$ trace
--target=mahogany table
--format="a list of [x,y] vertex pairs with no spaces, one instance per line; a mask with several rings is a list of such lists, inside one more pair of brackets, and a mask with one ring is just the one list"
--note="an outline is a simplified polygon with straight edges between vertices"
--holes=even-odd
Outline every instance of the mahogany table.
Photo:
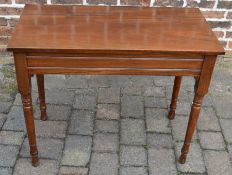
[[196,78],[195,89],[195,95],[193,101],[184,143],[179,160],[180,163],[185,163],[190,144],[196,125],[199,115],[203,98],[208,90],[217,55],[224,54],[224,50],[213,33],[199,10],[195,8],[169,8],[127,7],[91,6],[69,6],[47,5],[26,5],[24,9],[19,22],[8,45],[8,50],[13,51],[19,91],[22,97],[23,108],[33,166],[39,165],[38,153],[37,148],[31,96],[31,75],[37,74],[38,89],[40,102],[41,120],[47,120],[44,87],[44,74],[94,74],[117,75],[148,75],[175,76],[172,98],[168,118],[174,119],[177,100],[182,76],[192,76]]

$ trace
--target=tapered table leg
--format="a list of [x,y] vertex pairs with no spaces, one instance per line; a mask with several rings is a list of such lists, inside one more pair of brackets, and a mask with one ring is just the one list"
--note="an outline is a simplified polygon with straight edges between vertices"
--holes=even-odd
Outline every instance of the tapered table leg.
[[16,70],[17,84],[18,82],[18,89],[21,95],[22,99],[23,108],[25,121],[28,137],[30,147],[30,151],[32,163],[33,166],[38,166],[39,164],[38,153],[36,141],[35,126],[34,121],[32,104],[31,91],[31,77],[27,69],[27,65],[26,58],[25,54],[21,53],[16,53],[18,54],[14,54],[14,58]]
[[182,77],[180,76],[176,76],[174,82],[172,97],[170,106],[170,110],[168,116],[168,117],[170,120],[174,119],[175,115],[176,105],[177,107],[177,101],[180,89]]
[[39,94],[40,107],[41,115],[41,120],[45,121],[46,120],[47,120],[46,106],[45,97],[44,81],[44,75],[40,74],[37,74],[36,78],[37,77],[38,92]]

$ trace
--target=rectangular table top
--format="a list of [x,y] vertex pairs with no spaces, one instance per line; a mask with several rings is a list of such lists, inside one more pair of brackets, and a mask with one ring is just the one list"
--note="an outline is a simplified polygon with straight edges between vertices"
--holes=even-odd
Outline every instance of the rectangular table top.
[[114,52],[121,52],[125,51],[129,53],[140,51],[150,53],[156,52],[163,53],[187,53],[185,52],[208,55],[224,54],[224,50],[204,18],[199,9],[195,8],[182,8],[160,7],[155,8],[143,7],[126,7],[104,6],[84,6],[70,5],[66,6],[52,5],[26,5],[19,22],[8,45],[8,50],[21,52],[70,52],[74,53],[83,52],[99,52],[103,51]]

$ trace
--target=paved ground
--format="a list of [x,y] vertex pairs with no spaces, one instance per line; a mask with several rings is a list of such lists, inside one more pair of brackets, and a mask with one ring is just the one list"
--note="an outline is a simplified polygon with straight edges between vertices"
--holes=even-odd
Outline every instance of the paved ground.
[[35,168],[30,165],[28,142],[26,135],[19,93],[15,98],[4,90],[1,94],[0,109],[0,175],[51,175],[55,174],[66,175],[172,175],[180,174],[185,175],[232,175],[232,169],[231,161],[232,157],[232,77],[228,70],[227,65],[220,64],[215,72],[214,79],[209,94],[206,96],[200,118],[186,165],[179,165],[177,161],[183,141],[193,94],[193,78],[185,78],[183,83],[175,120],[170,122],[166,117],[171,96],[173,78],[158,77],[102,76],[46,76],[46,90],[48,121],[40,121],[37,94],[35,82],[33,80],[33,98],[39,154],[41,165]]

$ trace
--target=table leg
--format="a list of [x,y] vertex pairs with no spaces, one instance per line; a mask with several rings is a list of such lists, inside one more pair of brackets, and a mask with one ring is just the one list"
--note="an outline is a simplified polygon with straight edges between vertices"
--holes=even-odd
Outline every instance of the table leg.
[[38,153],[36,141],[35,126],[34,122],[33,111],[31,93],[31,77],[27,69],[27,65],[26,58],[25,54],[21,53],[16,53],[18,54],[14,54],[14,58],[16,70],[16,75],[17,79],[18,89],[21,95],[22,99],[23,108],[25,121],[28,137],[30,148],[30,152],[32,160],[32,165],[34,166],[38,166],[39,164]]
[[195,94],[191,109],[190,115],[189,118],[188,125],[185,137],[184,144],[181,151],[181,155],[179,159],[179,163],[183,164],[186,162],[186,158],[189,151],[190,144],[196,127],[197,121],[199,117],[200,112],[203,99],[203,98],[208,91],[209,86],[211,79],[212,74],[216,59],[216,56],[206,56],[203,63],[201,75],[197,78],[196,77],[195,88]]
[[45,97],[44,81],[44,75],[42,74],[37,74],[36,78],[37,77],[38,92],[39,94],[40,107],[41,115],[41,120],[45,121],[46,120],[47,120],[46,106]]
[[168,117],[170,120],[174,119],[175,115],[176,105],[177,107],[177,101],[180,89],[182,77],[180,76],[176,76],[174,82],[172,97],[170,106],[170,110],[168,116]]

